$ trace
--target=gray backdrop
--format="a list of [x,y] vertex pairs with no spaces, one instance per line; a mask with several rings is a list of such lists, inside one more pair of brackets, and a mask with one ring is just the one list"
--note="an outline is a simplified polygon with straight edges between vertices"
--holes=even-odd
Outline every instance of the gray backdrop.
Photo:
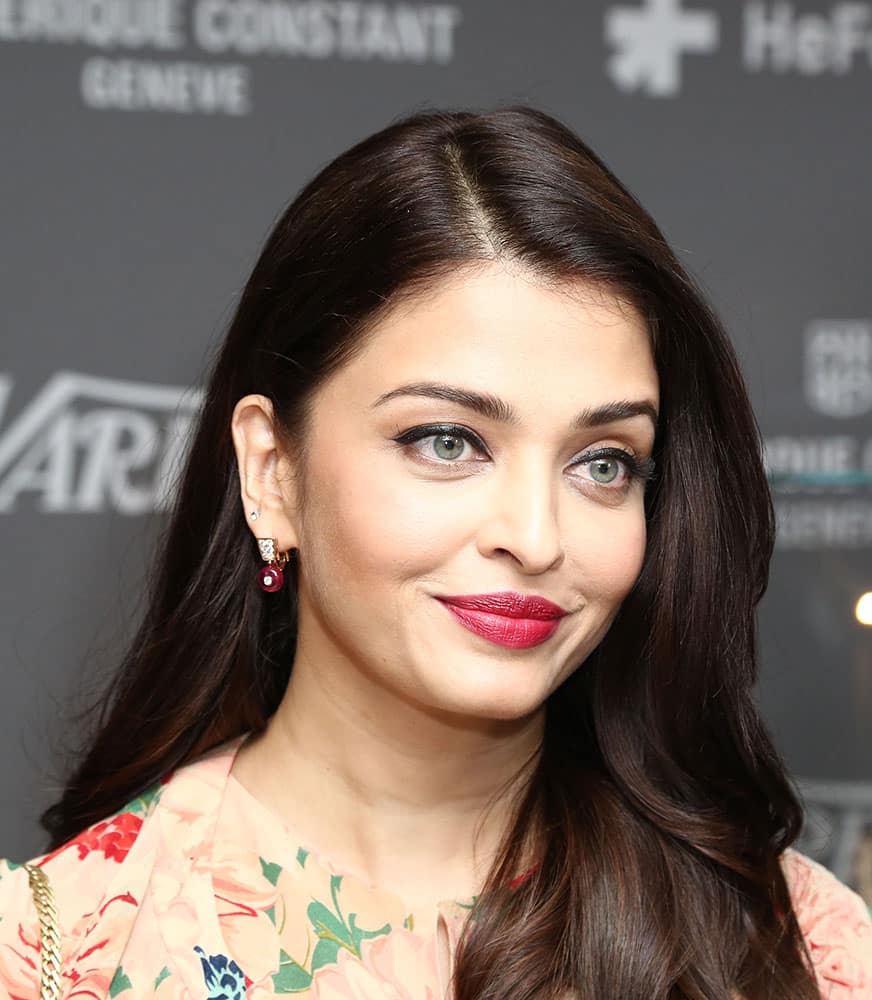
[[813,813],[802,845],[872,899],[872,630],[856,618],[857,601],[872,588],[872,305],[869,278],[872,2],[839,3],[648,0],[530,3],[482,0],[446,4],[304,3],[276,0],[0,0],[0,169],[3,233],[0,243],[0,479],[2,695],[0,702],[0,855],[23,861],[44,847],[35,817],[56,795],[61,741],[72,734],[60,716],[116,662],[140,614],[142,577],[164,500],[161,490],[198,405],[203,373],[268,228],[305,181],[339,151],[397,117],[428,106],[489,107],[514,101],[539,105],[573,126],[638,195],[721,312],[740,351],[763,432],[779,510],[779,546],[761,613],[762,709]]

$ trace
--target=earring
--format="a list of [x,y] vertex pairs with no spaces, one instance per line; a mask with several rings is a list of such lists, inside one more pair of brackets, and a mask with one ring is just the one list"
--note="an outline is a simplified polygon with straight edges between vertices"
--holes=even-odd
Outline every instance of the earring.
[[289,560],[289,553],[277,551],[277,541],[273,538],[257,538],[258,545],[261,556],[267,563],[258,573],[258,583],[265,592],[274,592],[280,590],[284,584],[284,577],[283,568]]
[[252,510],[249,515],[251,520],[255,520],[260,516],[260,512],[256,510]]

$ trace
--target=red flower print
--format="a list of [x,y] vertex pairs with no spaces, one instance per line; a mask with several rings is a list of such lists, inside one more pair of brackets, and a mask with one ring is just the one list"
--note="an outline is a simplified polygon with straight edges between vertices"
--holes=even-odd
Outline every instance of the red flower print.
[[123,861],[133,844],[142,825],[142,818],[131,812],[123,812],[107,820],[96,824],[81,833],[73,842],[77,848],[80,860],[85,858],[91,851],[100,851],[107,860]]
[[522,874],[512,879],[509,883],[509,888],[513,890],[517,888],[533,875],[539,867],[538,863]]

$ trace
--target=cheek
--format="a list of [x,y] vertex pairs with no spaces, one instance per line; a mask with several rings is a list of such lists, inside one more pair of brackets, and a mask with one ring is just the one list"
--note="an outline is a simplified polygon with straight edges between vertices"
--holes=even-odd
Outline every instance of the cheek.
[[577,563],[582,584],[581,590],[587,593],[588,599],[608,605],[618,605],[633,587],[642,569],[646,543],[646,524],[641,507],[638,512],[621,512],[620,518],[610,523],[590,525],[593,530],[587,531],[578,552]]
[[401,580],[432,569],[448,542],[449,518],[445,517],[432,490],[401,488],[391,470],[377,461],[356,463],[336,460],[324,462],[313,484],[313,495],[318,497],[318,504],[307,522],[307,534],[329,562],[332,570],[343,574],[347,584],[356,588],[377,586],[377,580]]

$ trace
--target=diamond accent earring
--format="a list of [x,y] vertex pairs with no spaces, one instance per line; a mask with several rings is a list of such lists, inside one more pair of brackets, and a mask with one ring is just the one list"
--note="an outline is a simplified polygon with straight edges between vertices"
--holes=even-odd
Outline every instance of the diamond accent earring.
[[257,541],[261,557],[268,563],[258,572],[258,583],[265,592],[274,592],[280,590],[284,584],[283,566],[288,562],[289,557],[287,552],[278,552],[277,547],[277,540],[273,538],[258,538]]

